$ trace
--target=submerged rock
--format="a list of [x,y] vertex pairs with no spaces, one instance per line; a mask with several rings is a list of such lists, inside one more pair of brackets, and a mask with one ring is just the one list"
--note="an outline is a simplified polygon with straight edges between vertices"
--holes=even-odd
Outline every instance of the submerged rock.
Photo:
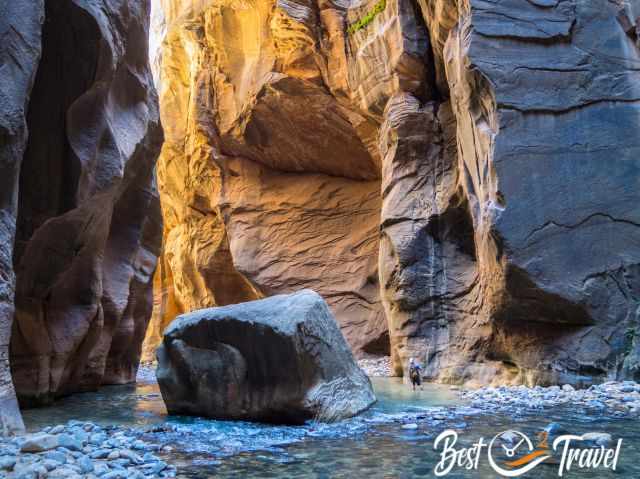
[[318,294],[309,289],[294,294],[274,296],[266,299],[225,307],[207,309],[179,316],[167,329],[158,352],[157,377],[169,414],[199,415],[222,419],[239,419],[281,423],[301,423],[310,419],[333,421],[353,416],[369,408],[375,401],[370,381],[354,360],[349,348],[325,302]]

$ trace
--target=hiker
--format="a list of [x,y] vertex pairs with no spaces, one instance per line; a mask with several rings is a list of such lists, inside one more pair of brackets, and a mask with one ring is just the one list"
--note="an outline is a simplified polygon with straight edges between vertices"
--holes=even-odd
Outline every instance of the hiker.
[[416,385],[420,387],[422,391],[423,389],[421,379],[421,373],[422,367],[416,362],[414,358],[411,358],[409,364],[409,376],[412,386],[414,392],[416,389]]

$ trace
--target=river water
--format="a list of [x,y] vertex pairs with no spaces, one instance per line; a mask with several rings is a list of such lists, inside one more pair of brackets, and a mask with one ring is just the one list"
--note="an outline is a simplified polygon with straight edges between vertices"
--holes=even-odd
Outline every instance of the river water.
[[[515,429],[532,438],[549,423],[557,422],[574,435],[592,432],[606,432],[622,440],[617,470],[572,470],[562,476],[572,478],[640,478],[640,430],[637,419],[625,418],[578,408],[560,407],[538,411],[514,409],[489,413],[475,409],[464,403],[447,387],[426,384],[424,391],[413,392],[397,378],[372,378],[378,400],[377,404],[359,417],[333,424],[310,424],[292,427],[167,416],[157,385],[151,382],[130,386],[105,387],[100,392],[80,394],[61,400],[51,407],[24,411],[27,428],[34,430],[73,419],[141,428],[147,431],[142,439],[162,447],[160,457],[178,467],[178,477],[189,478],[398,478],[435,477],[434,468],[440,459],[439,451],[434,450],[434,440],[443,430],[454,429],[459,435],[457,446],[469,446],[482,437],[488,442],[501,431]],[[453,469],[446,478],[499,478],[488,463],[485,450],[478,462],[478,470]],[[558,462],[549,460],[520,478],[558,478]]]

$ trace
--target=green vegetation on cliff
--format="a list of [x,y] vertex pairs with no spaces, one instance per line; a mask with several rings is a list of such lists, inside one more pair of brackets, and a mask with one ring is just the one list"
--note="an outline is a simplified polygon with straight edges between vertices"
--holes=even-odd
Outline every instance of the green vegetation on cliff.
[[380,0],[366,15],[355,22],[349,25],[347,32],[349,34],[353,34],[367,27],[375,18],[378,14],[385,10],[386,6],[386,0]]

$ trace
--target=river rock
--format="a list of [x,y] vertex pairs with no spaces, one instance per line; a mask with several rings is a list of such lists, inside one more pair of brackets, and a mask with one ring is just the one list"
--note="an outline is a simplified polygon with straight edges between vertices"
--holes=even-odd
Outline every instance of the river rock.
[[59,436],[52,435],[44,433],[40,433],[29,436],[21,446],[21,452],[28,452],[32,453],[43,452],[49,450],[54,449],[60,445],[59,440]]
[[591,443],[597,446],[601,446],[608,447],[612,442],[612,438],[611,434],[602,432],[590,432],[582,435],[582,440],[588,443]]
[[312,290],[304,290],[295,294],[274,296],[266,299],[230,306],[202,310],[180,316],[167,328],[158,355],[157,377],[164,401],[170,414],[188,414],[223,419],[249,420],[280,423],[301,423],[310,419],[332,421],[356,415],[373,404],[375,399],[369,379],[357,365],[348,346],[324,300]]
[[71,451],[82,451],[82,442],[76,438],[68,434],[61,434],[58,436],[59,446],[63,447]]
[[12,456],[3,456],[1,457],[0,458],[0,470],[12,470],[16,463],[16,457]]

